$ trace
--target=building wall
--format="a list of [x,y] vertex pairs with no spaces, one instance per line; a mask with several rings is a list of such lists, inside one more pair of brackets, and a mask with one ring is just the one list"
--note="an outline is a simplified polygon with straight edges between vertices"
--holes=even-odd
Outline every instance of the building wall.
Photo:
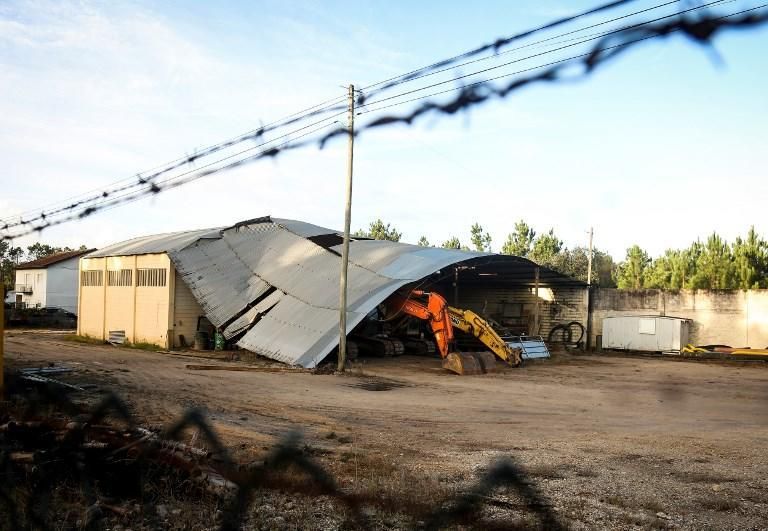
[[[491,318],[505,325],[513,326],[517,323],[530,334],[534,334],[534,318],[536,299],[533,287],[495,285],[459,285],[458,302],[455,302],[452,288],[445,288],[441,290],[451,305],[464,309],[469,309]],[[552,327],[558,324],[567,324],[572,321],[577,321],[586,327],[587,311],[587,291],[585,287],[539,287],[539,307],[540,325],[538,333],[546,339]]]
[[[125,331],[126,339],[134,343],[142,342],[155,344],[162,347],[171,347],[173,296],[175,271],[167,255],[162,254],[100,258],[84,258],[80,259],[79,308],[78,333],[106,340],[110,331]],[[164,286],[138,286],[138,270],[144,268],[157,268],[166,270],[166,282]],[[131,270],[130,285],[108,285],[109,271]],[[102,271],[102,281],[100,286],[84,286],[82,280],[83,271]]]
[[178,348],[185,346],[190,346],[193,344],[199,317],[205,315],[202,309],[189,288],[181,279],[180,275],[176,271],[175,276],[175,283],[173,311],[174,316],[173,321],[173,346]]
[[672,292],[660,290],[623,290],[602,288],[593,290],[592,321],[592,344],[596,345],[596,336],[602,335],[602,322],[605,317],[625,315],[663,315],[692,319],[690,342],[697,345],[722,344],[738,347],[766,348],[768,344],[768,290],[683,290]]
[[49,307],[55,307],[62,308],[73,313],[77,313],[78,287],[78,269],[79,259],[76,257],[62,261],[52,265],[47,268],[46,292],[46,305]]
[[[151,286],[147,287],[142,286],[136,287],[135,304],[135,325],[133,342],[142,342],[155,344],[165,347],[172,347],[172,343],[169,343],[169,332],[172,328],[170,316],[172,296],[172,280],[174,273],[173,268],[167,254],[137,255],[136,268],[165,268],[168,272],[166,285],[162,287]],[[136,273],[133,280],[136,286]]]
[[18,291],[16,292],[22,295],[21,301],[29,307],[45,307],[47,303],[46,296],[47,273],[46,269],[41,268],[39,269],[22,269],[16,270],[16,285],[32,286],[32,293],[23,293]]
[[105,339],[104,331],[105,327],[104,317],[105,313],[105,280],[102,276],[102,285],[83,286],[82,275],[84,271],[106,271],[106,258],[80,258],[79,263],[80,278],[78,280],[78,335],[82,335],[100,339]]

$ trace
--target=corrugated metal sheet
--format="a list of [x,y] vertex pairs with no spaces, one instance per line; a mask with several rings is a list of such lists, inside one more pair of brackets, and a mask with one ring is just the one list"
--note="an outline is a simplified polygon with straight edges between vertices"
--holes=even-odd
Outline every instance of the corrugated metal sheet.
[[279,290],[275,290],[265,297],[241,316],[233,321],[223,332],[225,338],[229,339],[244,331],[250,325],[254,322],[259,315],[270,310],[276,305],[285,294]]
[[258,297],[269,289],[270,285],[254,274],[253,270],[235,254],[225,239],[203,239],[180,251],[169,253],[181,277],[188,285],[212,324],[218,327],[223,326]]
[[[96,251],[94,257],[142,254],[166,252],[211,322],[229,338],[242,334],[238,346],[286,363],[313,367],[332,351],[338,344],[338,282],[341,260],[337,231],[298,221],[264,217],[242,222],[227,228],[183,232],[137,238]],[[386,241],[354,240],[350,244],[350,259],[348,285],[348,332],[352,330],[368,313],[400,287],[426,277],[455,263],[488,256],[483,253],[417,246]],[[507,264],[510,260],[492,256]]]
[[503,338],[508,345],[513,348],[520,348],[522,352],[521,356],[523,360],[550,358],[550,353],[542,337],[538,336],[511,336]]
[[200,238],[215,237],[221,229],[205,229],[199,230],[170,233],[140,237],[115,244],[92,252],[86,257],[126,256],[172,252],[182,249]]
[[[239,346],[282,362],[307,367],[314,367],[337,345],[339,333],[339,309],[320,308],[312,306],[287,294],[282,300],[238,342]],[[365,314],[348,312],[349,331],[364,318]]]
[[272,221],[299,236],[307,238],[317,236],[328,234],[340,234],[330,229],[305,222],[280,218],[271,218]]
[[[249,327],[263,310],[258,310],[259,299],[271,287],[280,291],[279,299],[238,342],[239,346],[277,360],[312,368],[338,345],[338,278],[341,261],[337,248],[327,249],[306,238],[335,233],[331,230],[297,221],[262,218],[252,223],[237,225],[219,232],[220,237],[203,239],[169,254],[176,267],[214,325],[225,328],[225,335],[231,338]],[[397,289],[449,265],[484,254],[445,249],[428,248],[392,242],[360,240],[351,242],[348,287],[348,331],[352,330],[367,314]]]

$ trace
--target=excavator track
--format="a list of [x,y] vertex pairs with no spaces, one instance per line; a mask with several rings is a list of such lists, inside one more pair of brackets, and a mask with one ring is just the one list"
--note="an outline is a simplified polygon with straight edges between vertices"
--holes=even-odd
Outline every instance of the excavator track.
[[356,335],[353,339],[358,348],[359,355],[381,357],[394,357],[402,355],[405,351],[405,347],[401,341],[393,338],[378,336],[368,336]]
[[408,337],[401,339],[404,345],[406,351],[410,354],[433,357],[438,354],[437,348],[433,340]]

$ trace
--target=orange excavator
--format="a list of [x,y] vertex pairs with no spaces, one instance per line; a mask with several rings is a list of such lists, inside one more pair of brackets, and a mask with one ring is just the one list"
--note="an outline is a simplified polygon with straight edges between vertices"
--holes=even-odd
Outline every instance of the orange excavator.
[[[438,350],[443,360],[443,368],[461,375],[481,374],[494,371],[497,357],[514,366],[518,366],[522,361],[520,349],[511,348],[486,321],[474,312],[450,307],[444,297],[436,293],[414,290],[406,296],[395,294],[388,299],[385,314],[392,316],[403,313],[428,322],[434,335]],[[458,352],[455,345],[454,328],[474,336],[489,348],[491,352]]]

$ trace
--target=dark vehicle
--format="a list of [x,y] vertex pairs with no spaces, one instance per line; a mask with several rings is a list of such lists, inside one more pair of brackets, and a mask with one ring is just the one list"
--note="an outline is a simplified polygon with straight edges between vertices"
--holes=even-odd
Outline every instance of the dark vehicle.
[[12,304],[5,304],[5,316],[8,327],[54,328],[59,329],[75,329],[77,326],[77,316],[73,313],[64,309],[55,307],[39,308],[27,308],[21,309],[17,308]]

